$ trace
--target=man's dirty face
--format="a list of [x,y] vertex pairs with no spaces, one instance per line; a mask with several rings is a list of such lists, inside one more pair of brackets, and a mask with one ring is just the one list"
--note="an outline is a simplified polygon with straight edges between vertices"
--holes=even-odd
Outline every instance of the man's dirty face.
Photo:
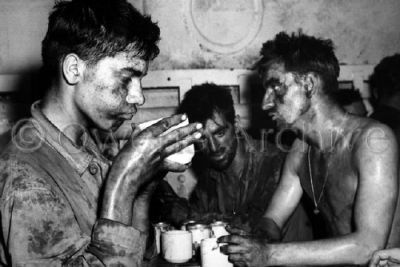
[[112,57],[107,57],[102,59],[93,66],[87,66],[84,78],[82,82],[77,89],[74,97],[77,108],[94,126],[103,130],[115,130],[126,120],[131,120],[137,110],[137,105],[141,105],[145,102],[140,81],[147,72],[148,66],[148,62],[133,55],[127,52],[121,52]]
[[272,63],[263,76],[263,85],[265,90],[265,94],[263,99],[262,106],[263,110],[268,110],[273,119],[277,121],[281,125],[291,125],[309,108],[309,100],[303,87],[296,79],[296,75],[291,72],[286,72],[283,63]]
[[228,122],[224,115],[219,112],[214,112],[213,117],[207,120],[203,123],[204,127],[204,135],[201,141],[202,141],[199,148],[201,154],[208,160],[212,167],[218,170],[223,170],[230,166],[236,154],[237,142],[234,126],[232,123]]

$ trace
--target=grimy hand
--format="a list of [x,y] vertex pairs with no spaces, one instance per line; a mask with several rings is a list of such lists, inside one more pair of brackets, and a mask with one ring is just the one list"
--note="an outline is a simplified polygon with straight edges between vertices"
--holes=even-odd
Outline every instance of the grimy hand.
[[[233,234],[234,235],[229,235],[220,237],[217,241],[218,243],[222,243],[220,249],[222,253],[228,255],[228,260],[235,264],[235,266],[242,267],[246,266],[250,267],[263,266],[267,266],[269,257],[269,250],[268,245],[266,241],[261,239],[252,238],[248,236],[237,235]],[[223,244],[226,243],[226,245]]]
[[187,125],[161,136],[169,128],[180,123],[186,119],[186,115],[176,115],[161,120],[151,126],[140,132],[133,132],[131,137],[115,158],[107,178],[105,187],[101,217],[121,222],[126,224],[130,224],[132,220],[132,205],[138,191],[141,186],[150,182],[153,177],[157,177],[157,173],[164,170],[185,170],[186,166],[178,164],[170,165],[166,166],[163,162],[166,157],[180,150],[193,143],[201,137],[200,129],[203,125],[196,123]]
[[396,266],[400,266],[400,248],[393,248],[389,249],[381,250],[375,252],[372,257],[369,264],[369,267],[377,267]]
[[251,230],[248,225],[242,224],[237,223],[239,222],[230,222],[228,226],[227,224],[226,230],[231,234],[243,236],[250,236],[250,232]]
[[112,170],[115,166],[118,170],[131,179],[138,185],[148,182],[151,177],[157,172],[164,170],[184,170],[188,167],[184,165],[178,164],[165,163],[164,159],[168,156],[181,150],[194,142],[201,137],[200,129],[202,124],[195,123],[175,130],[162,136],[160,135],[172,127],[180,123],[187,118],[185,115],[176,115],[161,120],[142,131],[138,133],[134,132],[129,140],[122,149],[115,159],[113,165]]

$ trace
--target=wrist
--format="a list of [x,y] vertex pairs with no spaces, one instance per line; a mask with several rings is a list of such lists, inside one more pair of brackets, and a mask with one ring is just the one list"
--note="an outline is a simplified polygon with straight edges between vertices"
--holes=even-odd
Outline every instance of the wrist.
[[133,204],[138,190],[138,185],[133,182],[129,184],[126,183],[127,179],[123,178],[119,179],[110,179],[106,181],[104,192],[103,200],[100,215],[101,218],[103,218],[115,221],[120,222],[127,225],[131,225],[132,219]]

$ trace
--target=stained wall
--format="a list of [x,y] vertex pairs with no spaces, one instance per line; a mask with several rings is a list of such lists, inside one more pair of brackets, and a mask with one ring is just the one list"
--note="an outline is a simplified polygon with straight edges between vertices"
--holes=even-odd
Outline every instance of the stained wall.
[[[216,68],[246,68],[251,66],[257,58],[262,43],[280,31],[296,31],[301,28],[303,32],[334,40],[340,62],[346,64],[376,64],[383,57],[400,51],[400,1],[394,0],[247,0],[130,0],[134,5],[144,12],[151,15],[161,28],[162,38],[160,43],[161,53],[152,66],[153,69]],[[55,0],[0,0],[0,73],[15,73],[28,72],[40,65],[40,43],[44,35],[47,21],[47,16]]]

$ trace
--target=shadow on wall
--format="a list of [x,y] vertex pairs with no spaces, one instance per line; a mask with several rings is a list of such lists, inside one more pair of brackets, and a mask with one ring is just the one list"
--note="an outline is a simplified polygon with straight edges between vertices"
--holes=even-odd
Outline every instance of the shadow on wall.
[[0,152],[10,140],[12,127],[20,120],[24,118],[30,117],[30,107],[33,102],[41,98],[49,84],[44,73],[39,66],[33,66],[30,68],[22,71],[18,74],[0,74],[1,83],[0,94]]

